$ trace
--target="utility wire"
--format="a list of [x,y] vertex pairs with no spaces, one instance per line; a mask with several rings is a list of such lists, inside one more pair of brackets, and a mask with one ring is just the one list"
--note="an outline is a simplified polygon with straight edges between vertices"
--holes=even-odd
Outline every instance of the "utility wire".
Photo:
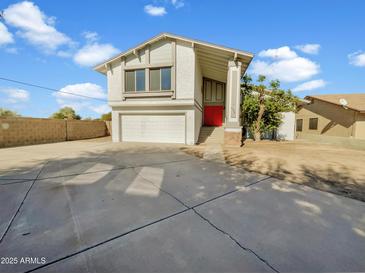
[[11,79],[2,77],[0,77],[0,80],[11,82],[27,86],[34,87],[42,89],[59,93],[69,94],[70,95],[86,98],[100,101],[104,102],[108,102],[107,100],[84,95],[77,94],[70,92],[63,91],[56,89],[38,85],[25,82]]

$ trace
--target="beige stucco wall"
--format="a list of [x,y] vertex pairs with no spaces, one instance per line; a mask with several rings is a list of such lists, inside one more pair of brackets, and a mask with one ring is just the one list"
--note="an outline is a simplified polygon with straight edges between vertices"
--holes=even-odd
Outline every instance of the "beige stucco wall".
[[[303,128],[302,132],[296,131],[296,137],[299,138],[303,137],[307,134],[330,136],[347,137],[354,136],[354,131],[355,121],[354,119],[355,115],[355,111],[343,108],[339,106],[330,103],[324,102],[318,100],[314,100],[313,104],[305,105],[300,109],[296,115],[296,119],[303,119]],[[318,130],[309,130],[309,118],[318,118]]]
[[146,58],[145,49],[143,49],[138,52],[138,57],[137,57],[133,54],[126,56],[125,64],[126,66],[137,65],[141,65],[145,63]]
[[365,139],[365,114],[362,114],[358,113],[356,117],[355,130],[355,138],[361,139]]
[[194,83],[195,77],[195,54],[191,44],[182,42],[178,42],[176,46],[176,99],[194,99],[195,81]]
[[194,98],[202,107],[203,103],[203,77],[199,60],[196,55],[196,52],[195,55],[195,82]]
[[161,40],[163,41],[158,41],[154,43],[150,46],[150,63],[152,64],[165,63],[172,62],[172,45],[171,41],[167,41]]
[[59,142],[69,140],[75,140],[93,138],[105,136],[107,135],[106,127],[104,121],[83,121],[50,119],[32,118],[0,118],[0,147],[9,147],[16,146],[37,144]]
[[119,59],[119,61],[112,62],[107,71],[107,82],[108,96],[108,100],[120,100],[122,99],[121,95],[122,85],[121,73],[122,75],[121,67],[121,63]]
[[194,140],[196,144],[198,141],[201,125],[202,127],[203,111],[203,94],[202,90],[203,86],[203,80],[200,63],[195,52],[195,88],[194,93],[195,105],[194,120],[195,126],[194,124],[195,132]]

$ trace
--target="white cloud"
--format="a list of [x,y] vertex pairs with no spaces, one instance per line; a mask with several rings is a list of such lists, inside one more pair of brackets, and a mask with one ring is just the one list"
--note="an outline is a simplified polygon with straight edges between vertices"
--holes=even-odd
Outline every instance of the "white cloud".
[[66,35],[55,29],[55,17],[50,17],[44,14],[34,3],[27,1],[25,1],[8,6],[3,12],[5,21],[8,25],[18,28],[17,34],[28,41],[30,43],[42,49],[47,53],[52,53],[61,46],[66,45],[72,45],[72,40]]
[[284,46],[276,49],[269,49],[261,51],[258,55],[260,57],[267,57],[275,59],[290,59],[298,57],[296,56],[298,55],[287,46]]
[[278,79],[284,82],[294,82],[299,81],[306,80],[319,73],[321,67],[316,63],[308,59],[301,57],[296,57],[296,58],[271,62],[259,61],[253,62],[251,69],[252,73],[256,75],[260,75],[261,74],[266,76],[270,79]]
[[12,88],[8,88],[4,89],[1,89],[0,92],[4,93],[6,96],[5,102],[13,104],[24,102],[26,102],[29,100],[30,96],[28,91],[22,89]]
[[284,82],[292,82],[301,81],[309,79],[320,72],[320,66],[316,63],[309,59],[302,57],[298,56],[297,53],[287,46],[284,46],[279,48],[273,49],[269,49],[261,51],[258,56],[262,58],[269,58],[273,60],[262,60],[254,61],[251,66],[250,70],[252,74],[259,75],[264,75],[271,79],[277,79]]
[[84,98],[70,94],[67,94],[69,93],[78,94],[76,95],[86,96],[99,99],[103,99],[107,96],[102,87],[98,85],[91,83],[80,83],[78,84],[67,85],[59,90],[67,93],[62,93],[56,92],[54,94],[57,98],[68,99],[76,99],[83,100],[88,98]]
[[308,91],[319,88],[326,86],[327,83],[323,80],[321,79],[317,79],[319,80],[313,80],[306,82],[303,83],[297,86],[292,90],[295,92]]
[[165,7],[161,6],[146,5],[144,8],[144,11],[148,14],[152,16],[162,16],[166,14],[167,13]]
[[0,22],[0,46],[3,45],[7,44],[14,43],[13,35],[9,32],[7,28],[4,24]]
[[86,31],[82,33],[83,36],[88,42],[92,43],[90,42],[94,42],[98,40],[99,38],[99,37],[98,33],[94,32]]
[[305,53],[310,54],[318,54],[320,49],[320,45],[318,44],[306,44],[302,45],[299,45],[295,46],[295,48]]
[[91,83],[80,83],[76,84],[67,85],[59,90],[66,93],[55,92],[53,94],[56,98],[57,103],[62,107],[68,106],[73,108],[75,111],[90,110],[98,114],[101,114],[110,111],[106,104],[102,103],[103,104],[99,104],[94,100],[78,96],[72,95],[73,94],[81,95],[99,99],[106,99],[107,95],[101,86]]
[[349,61],[350,64],[355,66],[364,67],[365,67],[365,52],[359,51],[352,53],[348,55]]
[[115,55],[120,51],[113,46],[114,45],[108,44],[100,44],[96,42],[95,43],[86,45],[77,51],[73,58],[74,62],[82,66],[92,66],[102,62],[110,58],[114,55]]
[[181,8],[185,5],[184,0],[171,0],[171,4],[177,9]]

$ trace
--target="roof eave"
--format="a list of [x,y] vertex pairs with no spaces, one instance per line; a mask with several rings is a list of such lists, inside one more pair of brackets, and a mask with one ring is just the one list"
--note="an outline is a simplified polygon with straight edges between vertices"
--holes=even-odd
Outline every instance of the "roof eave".
[[[336,103],[325,100],[321,98],[309,96],[306,96],[305,99],[308,98],[310,98],[312,100],[314,99],[324,102],[338,106],[343,107],[341,104]],[[365,113],[365,110],[360,110],[352,107],[346,106],[345,105],[346,109],[348,109],[362,113]]]

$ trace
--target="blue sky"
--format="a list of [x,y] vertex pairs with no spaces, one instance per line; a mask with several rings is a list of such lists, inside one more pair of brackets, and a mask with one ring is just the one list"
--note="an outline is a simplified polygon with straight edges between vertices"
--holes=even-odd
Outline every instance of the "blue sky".
[[[106,78],[91,69],[92,65],[119,52],[129,48],[161,32],[169,32],[214,43],[249,51],[256,55],[249,69],[250,74],[265,74],[272,78],[280,78],[283,87],[292,89],[301,97],[310,94],[365,92],[365,1],[321,1],[317,0],[289,1],[242,1],[184,0],[76,1],[15,1],[1,0],[0,9],[4,11],[4,17],[0,24],[0,77],[4,77],[95,97],[104,100],[106,95]],[[0,106],[15,110],[26,116],[47,117],[63,105],[72,105],[82,117],[99,117],[101,113],[108,111],[108,107],[104,102],[78,98],[2,81],[0,79]]]

